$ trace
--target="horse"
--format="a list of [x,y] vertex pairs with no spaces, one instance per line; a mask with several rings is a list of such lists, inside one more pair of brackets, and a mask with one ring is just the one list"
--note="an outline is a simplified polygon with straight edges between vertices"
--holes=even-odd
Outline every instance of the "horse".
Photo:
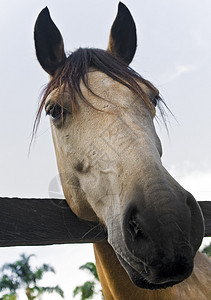
[[98,222],[104,226],[108,236],[107,240],[94,244],[97,269],[106,300],[161,300],[211,299],[211,262],[206,256],[198,251],[204,235],[204,221],[199,205],[191,193],[187,191],[170,175],[161,163],[162,147],[154,126],[154,119],[156,115],[156,108],[162,107],[163,102],[156,87],[128,66],[136,53],[137,39],[135,22],[128,8],[120,1],[117,14],[111,28],[107,50],[91,48],[80,48],[66,56],[64,49],[63,39],[59,30],[52,20],[47,7],[42,10],[35,23],[34,35],[36,55],[41,67],[51,76],[37,113],[34,127],[36,132],[43,108],[50,117],[51,129],[60,176],[65,197],[70,208],[79,218]]

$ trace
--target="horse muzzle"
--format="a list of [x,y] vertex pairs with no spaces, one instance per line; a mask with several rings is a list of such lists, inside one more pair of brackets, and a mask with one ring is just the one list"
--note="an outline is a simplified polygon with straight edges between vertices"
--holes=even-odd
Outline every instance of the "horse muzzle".
[[184,190],[178,193],[173,193],[171,190],[159,191],[154,199],[147,197],[138,187],[132,195],[128,205],[123,214],[122,221],[122,230],[121,228],[123,242],[126,247],[126,254],[117,255],[121,263],[134,283],[140,287],[151,289],[159,289],[168,287],[183,281],[191,275],[193,268],[194,257],[201,244],[204,234],[204,224],[201,211],[196,201],[192,195]]

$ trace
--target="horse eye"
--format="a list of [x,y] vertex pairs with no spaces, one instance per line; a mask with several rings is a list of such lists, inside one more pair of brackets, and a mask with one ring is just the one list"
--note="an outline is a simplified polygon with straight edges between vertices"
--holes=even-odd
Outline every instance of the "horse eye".
[[159,100],[159,96],[157,94],[151,101],[154,107],[156,107]]
[[61,119],[65,119],[64,118],[66,112],[65,109],[60,106],[61,105],[55,104],[53,104],[48,107],[47,107],[46,111],[46,115],[52,116],[51,117],[53,121],[56,121]]

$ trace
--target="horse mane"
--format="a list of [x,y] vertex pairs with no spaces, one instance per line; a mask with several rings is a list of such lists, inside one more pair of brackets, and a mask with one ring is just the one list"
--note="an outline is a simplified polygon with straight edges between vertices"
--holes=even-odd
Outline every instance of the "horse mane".
[[[46,99],[51,92],[57,88],[62,89],[68,88],[68,92],[70,93],[70,98],[72,102],[72,112],[77,111],[78,106],[77,97],[78,96],[86,103],[94,108],[84,96],[80,87],[81,80],[87,89],[94,94],[94,92],[90,89],[87,75],[90,69],[101,71],[114,80],[127,87],[133,92],[138,95],[140,99],[144,101],[148,108],[154,112],[154,107],[149,98],[138,83],[143,83],[156,93],[154,94],[159,97],[160,102],[164,103],[162,99],[159,96],[158,90],[147,80],[127,65],[104,50],[92,48],[79,48],[68,56],[64,64],[51,79],[43,91],[43,95],[36,116],[33,129],[33,137],[37,130]],[[164,112],[160,105],[158,105],[161,112],[162,117],[164,116]]]

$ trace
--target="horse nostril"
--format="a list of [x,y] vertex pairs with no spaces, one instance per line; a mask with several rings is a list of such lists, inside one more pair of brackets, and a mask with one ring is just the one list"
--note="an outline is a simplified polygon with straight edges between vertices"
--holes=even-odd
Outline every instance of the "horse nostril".
[[140,222],[138,222],[134,214],[132,214],[130,219],[129,220],[129,229],[128,229],[132,237],[133,241],[136,239],[140,239],[145,240],[143,239],[148,239],[147,235],[146,235],[141,227]]
[[124,239],[128,249],[134,255],[138,258],[143,260],[146,256],[148,252],[152,247],[152,242],[149,235],[148,234],[145,229],[143,222],[144,222],[143,218],[139,212],[135,209],[130,209],[127,213],[126,217],[124,221],[124,231],[123,229],[124,235]]

